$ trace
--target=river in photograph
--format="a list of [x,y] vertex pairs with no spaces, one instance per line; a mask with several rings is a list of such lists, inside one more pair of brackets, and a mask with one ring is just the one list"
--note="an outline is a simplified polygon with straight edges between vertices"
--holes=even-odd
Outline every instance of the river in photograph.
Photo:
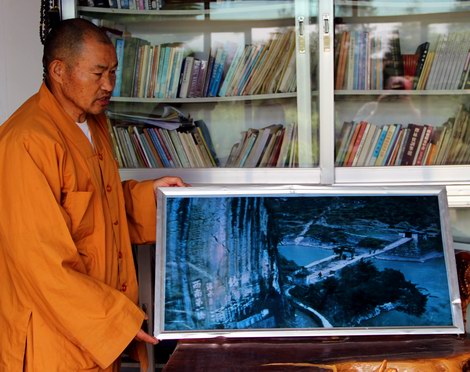
[[388,326],[396,324],[400,325],[419,326],[447,326],[452,325],[449,291],[446,271],[443,257],[428,260],[422,263],[416,262],[399,261],[375,259],[371,260],[380,271],[386,268],[396,269],[402,272],[407,280],[412,282],[424,293],[429,295],[425,313],[420,317],[410,315],[397,311],[384,312],[378,316],[363,323],[362,326]]
[[334,256],[333,250],[313,246],[301,245],[292,245],[288,244],[278,246],[279,253],[287,259],[293,261],[300,266],[304,266],[312,262],[317,261],[330,256]]

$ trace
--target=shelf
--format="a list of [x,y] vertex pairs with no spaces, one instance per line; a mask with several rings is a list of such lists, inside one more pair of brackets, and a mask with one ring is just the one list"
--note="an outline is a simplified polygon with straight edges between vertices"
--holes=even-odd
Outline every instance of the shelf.
[[210,3],[211,9],[205,9],[201,6],[190,9],[172,9],[150,10],[119,9],[113,8],[89,7],[81,6],[77,7],[78,12],[84,14],[94,14],[120,16],[155,17],[188,17],[201,16],[201,20],[207,19],[214,20],[221,20],[219,21],[240,19],[244,20],[251,19],[257,20],[294,18],[294,3],[291,1],[270,1],[250,1],[249,3],[241,1],[237,1],[221,3]]
[[342,185],[346,184],[350,185],[367,184],[379,185],[388,184],[393,185],[442,184],[455,185],[468,183],[470,171],[470,165],[441,165],[435,166],[404,166],[374,167],[339,167],[335,168],[335,182]]
[[149,98],[127,97],[112,97],[110,101],[116,102],[139,103],[199,103],[228,102],[233,102],[248,101],[261,100],[284,99],[296,98],[297,94],[295,93],[281,93],[277,94],[265,94],[255,95],[239,96],[217,97],[208,97],[186,98]]
[[288,183],[291,184],[320,184],[320,168],[253,168],[249,169],[245,168],[195,168],[191,169],[171,168],[140,168],[138,169],[120,169],[120,175],[123,180],[133,179],[138,180],[152,179],[164,176],[177,176],[182,177],[185,182],[192,184],[248,184],[252,185],[275,184],[280,185]]
[[430,18],[438,17],[442,20],[451,18],[454,23],[454,17],[459,16],[463,13],[470,11],[470,5],[467,1],[463,2],[451,1],[438,1],[434,2],[426,1],[414,1],[411,5],[410,2],[386,1],[375,0],[369,1],[341,0],[335,1],[336,12],[335,16],[345,19],[353,19],[362,22],[366,17],[368,21],[379,20],[382,22],[390,22],[394,21],[401,22],[411,17],[425,17],[427,22]]
[[458,89],[460,90],[335,90],[335,96],[357,96],[359,95],[364,96],[428,96],[447,96],[466,95],[470,95],[470,90]]

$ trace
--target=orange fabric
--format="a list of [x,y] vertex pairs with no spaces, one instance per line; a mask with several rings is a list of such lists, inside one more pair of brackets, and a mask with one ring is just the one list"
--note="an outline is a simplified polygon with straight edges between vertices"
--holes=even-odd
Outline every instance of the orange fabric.
[[152,181],[140,182],[130,181],[122,188],[110,145],[104,116],[89,117],[88,122],[93,138],[94,148],[77,125],[61,108],[44,83],[39,92],[28,100],[0,129],[0,371],[36,371],[86,371],[116,370],[118,356],[132,340],[141,326],[145,315],[137,305],[138,290],[129,230],[137,243],[155,240],[155,209]]

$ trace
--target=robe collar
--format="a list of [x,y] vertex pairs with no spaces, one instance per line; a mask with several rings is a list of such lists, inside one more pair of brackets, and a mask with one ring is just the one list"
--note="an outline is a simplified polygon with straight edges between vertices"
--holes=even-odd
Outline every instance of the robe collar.
[[63,108],[49,89],[44,82],[43,82],[38,93],[39,101],[39,107],[49,113],[52,119],[52,123],[55,125],[59,132],[63,134],[71,143],[77,147],[82,155],[86,158],[94,156],[95,152],[101,152],[101,144],[96,133],[97,120],[94,115],[87,115],[87,120],[93,140],[94,148],[86,136],[77,124]]

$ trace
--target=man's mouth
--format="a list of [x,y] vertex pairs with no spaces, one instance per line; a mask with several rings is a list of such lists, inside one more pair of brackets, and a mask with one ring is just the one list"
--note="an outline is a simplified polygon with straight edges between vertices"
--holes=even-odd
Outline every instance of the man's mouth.
[[98,101],[100,105],[108,105],[110,101],[110,96],[104,96],[106,97],[102,97],[97,100]]

